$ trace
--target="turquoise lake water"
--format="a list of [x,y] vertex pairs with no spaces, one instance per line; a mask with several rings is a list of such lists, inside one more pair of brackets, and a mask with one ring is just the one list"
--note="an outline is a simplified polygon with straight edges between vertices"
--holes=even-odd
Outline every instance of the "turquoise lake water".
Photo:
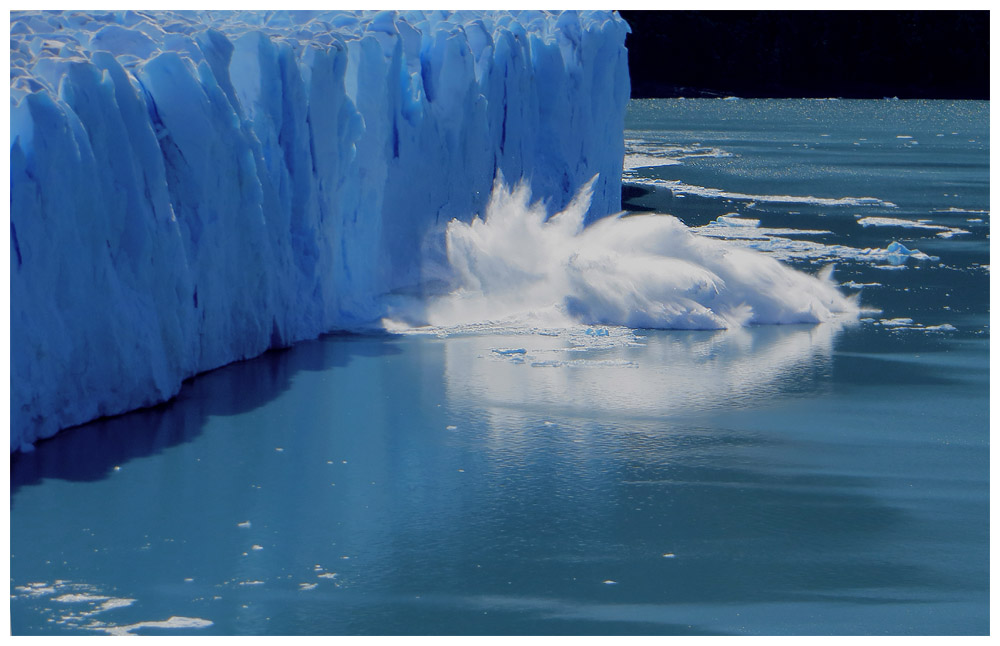
[[[701,234],[759,249],[812,274],[835,262],[834,279],[864,307],[858,321],[720,331],[664,331],[582,326],[560,332],[510,329],[443,334],[333,335],[196,377],[167,405],[71,429],[11,459],[11,617],[13,634],[989,634],[989,106],[987,102],[654,100],[632,102],[626,122],[626,208],[674,214]],[[887,260],[863,250],[886,250],[894,242],[924,255]]]

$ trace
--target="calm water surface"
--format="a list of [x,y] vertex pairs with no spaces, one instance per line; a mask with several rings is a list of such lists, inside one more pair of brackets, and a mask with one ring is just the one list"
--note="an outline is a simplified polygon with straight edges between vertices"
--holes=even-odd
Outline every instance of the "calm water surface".
[[[284,634],[983,634],[989,633],[988,103],[765,101],[642,101],[629,108],[627,208],[673,213],[695,228],[724,215],[759,222],[732,241],[768,251],[809,272],[837,260],[835,277],[869,309],[858,322],[707,332],[582,328],[553,334],[511,329],[487,334],[327,337],[200,376],[167,405],[70,430],[11,460],[11,616],[13,633]],[[895,242],[935,257],[890,268],[852,252]],[[863,218],[891,218],[904,223],[863,226]]]

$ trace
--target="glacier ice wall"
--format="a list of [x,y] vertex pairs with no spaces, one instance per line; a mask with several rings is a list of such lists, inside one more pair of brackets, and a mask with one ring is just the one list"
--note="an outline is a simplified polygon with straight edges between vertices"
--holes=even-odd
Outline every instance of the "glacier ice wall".
[[624,40],[628,26],[609,12],[11,12],[11,450],[19,449],[62,428],[166,400],[192,375],[330,330],[362,326],[382,315],[387,293],[419,293],[438,278],[445,261],[445,224],[484,211],[495,175],[526,179],[534,195],[548,196],[553,212],[568,205],[576,189],[598,173],[588,221],[619,210],[623,123],[629,90]]

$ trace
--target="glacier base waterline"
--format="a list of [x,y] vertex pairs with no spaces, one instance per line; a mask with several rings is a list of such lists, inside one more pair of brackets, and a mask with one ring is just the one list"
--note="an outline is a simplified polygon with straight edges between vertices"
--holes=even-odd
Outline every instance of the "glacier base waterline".
[[11,451],[63,428],[169,399],[189,376],[335,329],[364,326],[382,316],[384,294],[419,291],[448,272],[442,242],[446,223],[482,212],[496,173],[525,180],[557,210],[568,203],[577,187],[598,174],[589,219],[619,210],[624,111],[629,95],[624,21],[612,12],[115,12],[13,12],[11,18]]

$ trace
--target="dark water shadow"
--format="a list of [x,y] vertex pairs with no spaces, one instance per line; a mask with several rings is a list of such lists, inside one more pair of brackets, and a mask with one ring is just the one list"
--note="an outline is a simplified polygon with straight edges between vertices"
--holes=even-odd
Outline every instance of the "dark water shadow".
[[637,201],[649,194],[653,192],[652,189],[642,186],[623,183],[621,191],[621,201],[623,210],[634,212],[651,212],[656,211],[655,207],[649,206]]
[[106,477],[117,467],[137,458],[148,457],[195,439],[201,434],[209,416],[231,416],[250,412],[267,404],[288,390],[296,373],[303,371],[320,371],[347,366],[354,358],[386,356],[402,352],[389,335],[331,334],[284,349],[270,351],[253,359],[237,362],[186,380],[177,396],[163,404],[65,429],[51,438],[37,442],[34,451],[28,453],[18,452],[11,456],[11,501],[21,487],[38,483],[49,478],[76,481],[96,481]]

